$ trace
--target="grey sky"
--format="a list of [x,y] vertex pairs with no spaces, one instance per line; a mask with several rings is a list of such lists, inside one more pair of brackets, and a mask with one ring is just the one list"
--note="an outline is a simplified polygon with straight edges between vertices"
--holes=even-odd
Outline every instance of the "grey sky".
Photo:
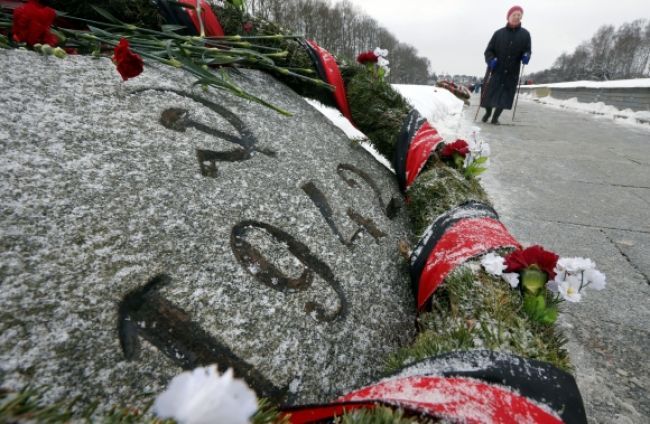
[[650,0],[537,0],[533,1],[497,0],[350,0],[358,7],[396,35],[399,40],[410,44],[431,61],[432,69],[438,73],[482,75],[484,71],[483,52],[493,32],[506,23],[506,11],[515,4],[524,8],[523,26],[531,32],[533,54],[527,71],[534,72],[550,67],[555,59],[564,51],[571,52],[581,42],[590,38],[601,25],[608,24],[618,25],[640,18],[650,19]]

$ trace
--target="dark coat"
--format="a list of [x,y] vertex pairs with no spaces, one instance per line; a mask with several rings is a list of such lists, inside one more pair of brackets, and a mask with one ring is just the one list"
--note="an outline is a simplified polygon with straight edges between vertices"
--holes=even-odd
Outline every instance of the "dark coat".
[[488,82],[489,68],[486,74],[484,88],[487,86],[487,90],[484,94],[481,104],[484,107],[494,107],[506,109],[511,109],[517,88],[522,55],[526,53],[531,54],[531,40],[530,33],[520,26],[515,28],[507,26],[496,31],[493,35],[484,53],[486,63],[489,63],[492,58],[497,57],[497,64],[495,69],[492,73]]

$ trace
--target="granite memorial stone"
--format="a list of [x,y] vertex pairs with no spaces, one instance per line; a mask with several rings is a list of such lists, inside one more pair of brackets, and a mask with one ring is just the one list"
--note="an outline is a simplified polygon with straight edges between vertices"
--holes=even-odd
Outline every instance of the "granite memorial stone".
[[137,403],[138,396],[159,391],[181,370],[216,362],[221,370],[231,366],[261,396],[288,403],[326,401],[341,393],[370,382],[383,372],[385,356],[413,338],[415,309],[405,262],[399,257],[398,242],[410,236],[394,175],[296,94],[270,76],[256,71],[231,72],[230,77],[245,89],[293,113],[291,118],[220,91],[202,89],[180,70],[147,66],[140,76],[123,84],[109,59],[72,56],[62,60],[25,51],[0,51],[0,255],[0,381],[4,387],[48,386],[48,399],[81,396],[83,403],[98,399],[103,406]]

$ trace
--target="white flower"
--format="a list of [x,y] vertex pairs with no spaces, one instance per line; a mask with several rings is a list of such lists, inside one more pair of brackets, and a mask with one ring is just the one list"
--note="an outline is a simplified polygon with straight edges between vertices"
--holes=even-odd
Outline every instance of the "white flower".
[[603,290],[606,285],[606,276],[601,272],[595,269],[587,269],[584,273],[585,284],[588,284],[590,288],[592,288],[595,290]]
[[490,146],[488,142],[482,141],[480,144],[479,156],[489,157],[491,153]]
[[556,280],[552,280],[547,282],[546,286],[548,290],[554,293],[558,293],[559,291],[559,282],[564,280],[561,280],[563,279],[558,280],[558,276],[556,274]]
[[581,282],[579,278],[574,276],[568,276],[565,280],[558,282],[558,291],[563,299],[570,302],[579,302],[582,296],[580,292]]
[[377,62],[378,66],[385,68],[388,67],[389,63],[389,61],[383,57],[381,56],[379,56]]
[[492,252],[482,257],[481,264],[488,274],[496,276],[501,276],[506,267],[504,258]]
[[555,269],[556,273],[562,273],[566,272],[571,273],[576,273],[584,271],[590,269],[595,269],[595,263],[591,259],[585,258],[573,257],[571,258],[560,258],[558,261]]
[[471,150],[470,153],[466,155],[464,160],[463,167],[464,168],[465,168],[469,167],[474,160]]
[[519,274],[517,273],[503,273],[501,276],[503,280],[505,280],[512,288],[516,288],[519,284]]
[[225,423],[234,424],[241,424],[248,423],[250,418],[256,411],[258,407],[256,394],[241,380],[233,378],[233,372],[231,368],[220,376],[215,365],[207,367],[197,368],[192,371],[186,371],[174,377],[166,390],[158,395],[153,406],[154,413],[161,418],[173,418],[181,424]]
[[386,57],[388,54],[388,50],[377,47],[374,51],[374,54],[379,57]]

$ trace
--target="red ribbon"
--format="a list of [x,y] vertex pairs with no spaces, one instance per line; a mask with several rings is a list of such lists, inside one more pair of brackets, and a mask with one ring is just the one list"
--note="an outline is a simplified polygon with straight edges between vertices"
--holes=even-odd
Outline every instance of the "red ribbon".
[[492,250],[505,247],[519,247],[518,243],[501,222],[492,218],[481,217],[479,218],[465,219],[457,222],[444,233],[429,254],[425,265],[419,279],[418,286],[417,305],[418,309],[422,309],[438,287],[443,281],[457,266],[474,257]]
[[[205,34],[208,37],[219,36],[223,36],[225,35],[222,27],[218,19],[209,4],[205,0],[201,0],[201,14],[203,19]],[[184,8],[185,9],[195,25],[197,31],[200,35],[200,23],[198,14],[196,8],[196,2],[193,0],[178,0],[178,2],[191,7]]]
[[425,165],[431,153],[443,140],[436,129],[431,126],[427,120],[421,127],[420,127],[410,143],[406,161],[406,188],[408,188],[418,176]]
[[326,50],[321,47],[313,40],[306,40],[309,45],[318,56],[323,66],[325,73],[327,82],[335,87],[334,96],[337,105],[342,114],[353,123],[351,114],[347,100],[345,86],[338,65],[334,56]]
[[474,379],[451,377],[427,376],[413,376],[387,380],[352,392],[340,398],[334,404],[308,407],[288,408],[285,412],[292,424],[312,423],[342,415],[346,411],[363,408],[370,409],[379,405],[387,405],[434,418],[444,418],[469,424],[506,423],[518,424],[524,422],[544,424],[561,424],[562,420],[527,398],[500,386],[488,384]]

